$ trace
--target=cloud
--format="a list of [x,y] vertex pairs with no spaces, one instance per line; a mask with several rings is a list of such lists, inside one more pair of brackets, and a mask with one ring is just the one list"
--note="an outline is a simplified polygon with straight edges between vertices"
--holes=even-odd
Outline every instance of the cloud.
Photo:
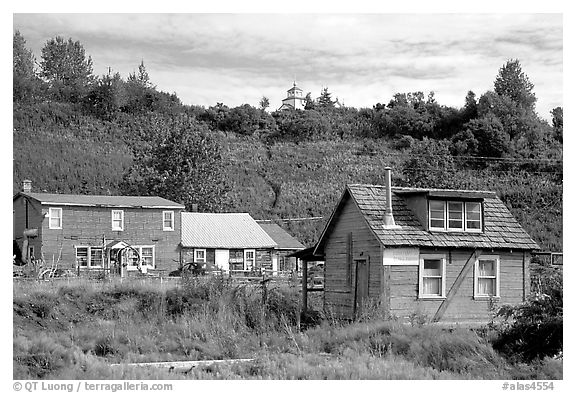
[[110,67],[126,76],[144,60],[152,80],[161,90],[175,91],[184,102],[205,105],[223,102],[230,106],[246,102],[255,104],[264,95],[269,95],[273,106],[281,100],[295,78],[307,93],[318,94],[322,86],[329,86],[336,96],[344,97],[348,105],[371,106],[377,102],[387,102],[395,92],[421,91],[436,91],[438,102],[447,105],[462,105],[466,92],[471,89],[479,95],[491,87],[499,68],[510,58],[518,58],[536,87],[540,105],[562,102],[562,16],[558,14],[204,14],[15,14],[13,27],[20,30],[37,56],[46,40],[58,34],[81,41],[94,61],[96,73],[103,73]]

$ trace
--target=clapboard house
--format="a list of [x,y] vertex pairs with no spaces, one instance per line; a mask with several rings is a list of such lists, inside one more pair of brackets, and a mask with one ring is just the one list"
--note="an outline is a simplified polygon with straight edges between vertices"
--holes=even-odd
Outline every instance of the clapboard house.
[[129,196],[83,195],[40,193],[32,192],[31,181],[24,181],[23,190],[13,197],[13,235],[26,261],[41,259],[48,265],[57,264],[58,269],[80,274],[100,271],[121,274],[161,272],[172,270],[177,266],[179,258],[178,246],[180,239],[180,214],[184,206],[160,197],[148,196]]
[[486,322],[490,316],[490,307],[500,303],[515,304],[525,300],[530,290],[529,264],[531,251],[539,248],[493,191],[478,191],[390,187],[390,169],[387,167],[387,186],[355,184],[346,187],[315,248],[314,254],[325,256],[325,306],[345,318],[355,318],[369,302],[380,305],[388,315],[403,318],[413,315],[421,315],[435,321]]
[[213,264],[224,272],[241,274],[250,272],[273,271],[273,255],[277,244],[258,224],[248,213],[207,213],[185,212],[182,215],[181,258],[182,263]]

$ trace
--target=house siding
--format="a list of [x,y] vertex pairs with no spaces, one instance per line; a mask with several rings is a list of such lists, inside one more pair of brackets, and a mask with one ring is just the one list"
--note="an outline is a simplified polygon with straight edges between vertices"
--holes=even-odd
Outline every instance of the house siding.
[[[418,266],[390,266],[390,280],[389,284],[390,300],[390,314],[404,319],[413,313],[419,313],[432,319],[442,303],[443,299],[418,299]],[[491,316],[491,303],[488,299],[474,300],[474,270],[472,267],[467,273],[458,290],[446,310],[441,321],[488,321]],[[494,301],[498,304],[516,304],[524,300],[524,263],[527,263],[522,252],[485,252],[481,254],[479,249],[479,255],[498,255],[500,259],[500,299]],[[420,249],[421,254],[446,254],[446,294],[447,294],[465,265],[473,250],[446,250],[438,249],[432,250]]]
[[[232,249],[235,250],[242,250],[242,256],[245,250],[255,250],[255,268],[265,267],[265,269],[272,270],[272,257],[273,249],[262,249],[247,248],[243,249]],[[188,247],[182,248],[182,259],[184,263],[189,262],[193,262],[194,258],[194,249],[206,249],[206,254],[207,262],[215,264],[215,255],[216,249],[212,248],[207,248],[198,246],[200,247]],[[234,258],[232,254],[230,254],[230,258]],[[230,251],[231,249],[227,249]]]
[[26,202],[25,198],[17,198],[13,204],[13,239],[17,241],[19,247],[22,253],[23,257],[26,255],[26,250],[22,250],[24,237],[23,233],[25,229],[38,228],[38,236],[36,237],[29,238],[29,247],[33,246],[35,250],[35,255],[37,259],[41,256],[42,222],[43,218],[41,204],[33,200],[28,200],[28,228],[26,226]]
[[352,256],[352,261],[359,259],[366,259],[369,267],[368,298],[378,298],[380,294],[381,260],[381,245],[371,231],[353,200],[348,198],[344,204],[340,213],[336,218],[335,224],[326,241],[325,254],[325,261],[324,308],[340,317],[349,318],[354,317],[355,275],[355,264],[349,267],[348,254],[349,234],[351,234]]
[[[39,236],[29,245],[35,245],[36,258],[42,257],[46,263],[51,264],[53,260],[58,262],[58,268],[76,270],[76,246],[87,246],[102,247],[103,237],[107,243],[116,240],[123,241],[131,245],[139,245],[154,246],[155,252],[155,268],[159,271],[168,271],[173,270],[178,266],[179,254],[178,245],[180,241],[180,231],[181,227],[179,209],[156,209],[100,207],[60,206],[48,206],[35,202],[33,204],[37,211],[29,226],[39,228]],[[14,202],[16,236],[23,231],[25,223],[24,213],[25,205],[24,198],[17,198]],[[49,219],[48,215],[50,207],[62,207],[62,229],[49,229]],[[111,218],[113,210],[124,210],[124,231],[112,231]],[[162,225],[162,211],[174,210],[174,231],[164,231]],[[20,247],[23,240],[19,240]]]

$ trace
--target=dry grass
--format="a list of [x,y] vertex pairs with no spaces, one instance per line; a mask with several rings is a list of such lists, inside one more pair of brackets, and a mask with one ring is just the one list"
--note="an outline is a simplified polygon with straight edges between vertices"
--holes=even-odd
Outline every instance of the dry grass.
[[[494,352],[488,340],[469,330],[446,331],[432,325],[410,326],[367,316],[364,322],[332,324],[325,320],[320,326],[303,331],[298,330],[299,293],[295,288],[269,287],[265,299],[259,287],[207,278],[165,283],[146,281],[100,282],[75,280],[47,282],[14,282],[14,378],[23,379],[47,378],[66,379],[144,379],[153,378],[238,379],[510,379],[530,375],[548,379],[562,378],[562,362],[548,359],[537,364],[523,365],[511,364]],[[255,362],[229,365],[224,364],[196,368],[185,374],[127,367],[111,368],[110,363],[180,360],[230,359],[232,358],[255,358]]]

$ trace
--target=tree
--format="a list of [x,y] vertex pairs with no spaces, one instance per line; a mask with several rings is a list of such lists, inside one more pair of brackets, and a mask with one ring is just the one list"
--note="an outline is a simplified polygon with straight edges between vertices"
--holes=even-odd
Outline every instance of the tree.
[[334,101],[332,101],[331,97],[331,93],[328,92],[328,88],[324,87],[321,92],[320,96],[318,99],[318,106],[322,108],[333,108],[334,106]]
[[176,116],[168,119],[157,117],[151,120],[147,138],[135,148],[133,165],[125,175],[121,186],[122,192],[126,195],[157,195],[184,204],[189,212],[196,203],[200,211],[212,212],[225,210],[228,203],[227,195],[229,188],[225,179],[219,145],[210,135],[209,129],[195,119],[185,116]]
[[563,142],[563,108],[561,107],[556,107],[551,111],[552,119],[552,124],[554,132],[554,138],[560,142]]
[[433,139],[426,138],[413,145],[407,154],[410,158],[405,161],[402,165],[402,171],[407,186],[414,187],[449,188],[457,188],[454,176],[456,172],[456,166],[449,149],[450,143],[444,140],[438,141]]
[[502,124],[496,116],[491,114],[481,118],[472,120],[465,125],[465,131],[470,131],[478,143],[475,154],[476,152],[479,156],[488,157],[502,157],[508,150],[510,146],[510,140],[509,136],[505,131]]
[[312,99],[311,92],[308,92],[306,95],[304,100],[305,104],[304,109],[307,110],[312,110],[316,108],[316,104],[314,100]]
[[104,120],[111,120],[115,118],[121,107],[125,105],[127,99],[125,83],[121,78],[120,74],[116,72],[114,75],[107,74],[98,79],[91,90],[84,99],[84,105],[88,112]]
[[475,93],[469,90],[465,99],[465,104],[462,110],[462,118],[463,124],[467,122],[478,117],[478,105]]
[[260,101],[259,103],[260,107],[260,109],[264,111],[265,110],[270,106],[270,102],[268,98],[264,96],[263,96]]
[[535,95],[532,91],[534,86],[522,70],[519,59],[509,60],[503,67],[501,67],[494,83],[494,91],[501,96],[506,96],[512,99],[516,104],[525,109],[533,110],[535,105],[536,99]]
[[25,47],[26,41],[19,31],[16,31],[13,36],[13,101],[31,101],[39,92],[41,82],[38,78],[35,71],[35,58],[31,51]]
[[92,72],[92,61],[90,57],[86,58],[84,47],[79,41],[74,41],[70,38],[66,42],[62,37],[58,36],[49,40],[42,49],[41,76],[45,78],[49,84],[50,90],[55,98],[64,101],[78,102],[85,95],[94,79]]

